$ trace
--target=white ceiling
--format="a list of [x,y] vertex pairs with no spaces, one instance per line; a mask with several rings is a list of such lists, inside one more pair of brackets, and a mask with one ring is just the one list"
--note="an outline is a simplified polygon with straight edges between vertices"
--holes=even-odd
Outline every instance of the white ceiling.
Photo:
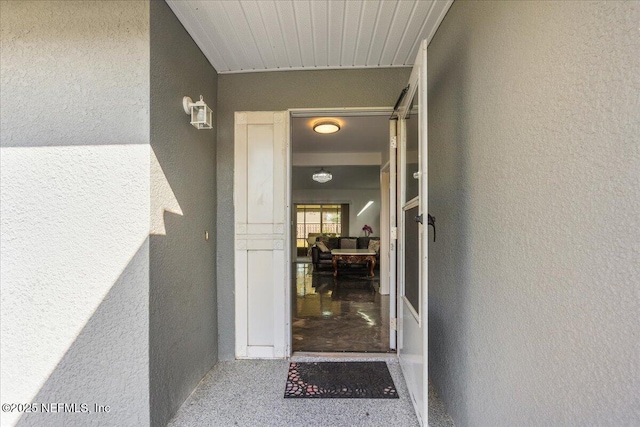
[[[295,117],[291,118],[292,138],[292,153],[379,153],[388,147],[389,133],[389,115],[357,116],[348,116],[344,117],[336,116]],[[340,124],[341,128],[338,132],[331,134],[320,134],[313,131],[313,124],[324,117],[329,117]]]
[[[380,188],[380,168],[383,150],[388,150],[389,138],[389,114],[381,114],[362,116],[352,115],[342,116],[338,114],[327,116],[291,117],[291,134],[293,163],[292,174],[292,189],[297,190],[329,190],[350,189],[363,190]],[[340,123],[341,129],[333,134],[319,134],[313,131],[313,123],[327,117]],[[333,179],[326,183],[319,183],[312,180],[312,174],[323,166],[333,174]]]
[[288,70],[409,66],[413,64],[421,39],[430,39],[454,0],[191,0],[167,0],[168,4],[214,67],[220,73]]

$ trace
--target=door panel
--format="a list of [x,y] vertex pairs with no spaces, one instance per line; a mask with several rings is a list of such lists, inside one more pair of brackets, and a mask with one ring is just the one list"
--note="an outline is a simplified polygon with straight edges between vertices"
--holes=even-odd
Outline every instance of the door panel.
[[420,410],[424,397],[423,380],[424,362],[423,358],[424,352],[424,346],[422,330],[419,320],[420,278],[420,225],[414,220],[419,210],[418,201],[415,197],[411,202],[405,205],[402,218],[403,230],[403,292],[400,298],[402,335],[402,344],[400,354],[401,364],[414,406],[420,418],[423,414]]
[[418,104],[416,101],[416,95],[414,95],[414,100],[409,108],[405,123],[406,135],[406,157],[405,180],[406,184],[405,193],[405,202],[410,201],[419,195],[419,181],[417,176],[419,165],[419,125]]
[[286,200],[288,161],[286,142],[288,125],[286,112],[237,112],[235,116],[235,149],[234,192],[235,224],[235,254],[236,358],[281,358],[287,355],[287,338],[285,287],[288,282],[288,274],[285,254],[286,228]]
[[273,154],[274,144],[273,125],[247,125],[247,167],[248,191],[247,206],[251,208],[247,210],[248,217],[247,220],[248,224],[272,224],[274,215],[273,208],[274,207],[272,194],[274,181],[273,166]]
[[250,266],[247,277],[252,290],[248,295],[248,330],[248,346],[270,346],[274,341],[274,314],[272,309],[274,301],[274,288],[270,283],[273,276],[273,260],[272,251],[264,250],[252,250],[248,252],[248,266]]
[[419,206],[416,206],[405,209],[404,213],[405,233],[405,243],[404,260],[405,264],[404,291],[404,299],[409,308],[415,312],[415,317],[419,316],[420,308],[420,231],[420,224],[415,221],[415,217],[419,215]]

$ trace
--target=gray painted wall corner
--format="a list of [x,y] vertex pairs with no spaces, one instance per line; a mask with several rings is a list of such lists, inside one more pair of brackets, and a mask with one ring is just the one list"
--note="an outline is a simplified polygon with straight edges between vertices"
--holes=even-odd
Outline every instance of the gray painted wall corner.
[[189,116],[182,110],[182,96],[189,96],[195,101],[201,96],[217,115],[217,73],[164,1],[152,1],[150,8],[151,30],[151,152],[152,234],[150,238],[150,398],[151,426],[164,426],[217,360],[218,343],[216,277],[216,130],[198,130],[191,125]]
[[638,36],[639,2],[493,2],[454,2],[429,47],[429,210],[438,220],[438,239],[429,249],[429,349],[430,377],[458,426],[640,425],[638,363],[640,326],[638,322],[639,234],[637,215],[640,210],[640,153],[639,146],[640,40]]

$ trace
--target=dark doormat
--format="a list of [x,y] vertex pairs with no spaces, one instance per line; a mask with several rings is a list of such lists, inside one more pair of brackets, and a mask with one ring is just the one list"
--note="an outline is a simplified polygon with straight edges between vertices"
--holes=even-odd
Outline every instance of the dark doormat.
[[385,362],[291,362],[289,368],[284,398],[399,398],[398,394],[389,371]]

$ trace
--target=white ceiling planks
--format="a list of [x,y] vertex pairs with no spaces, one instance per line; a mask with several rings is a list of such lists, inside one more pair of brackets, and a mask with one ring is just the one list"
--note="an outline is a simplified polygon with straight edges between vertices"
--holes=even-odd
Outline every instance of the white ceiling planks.
[[[387,38],[385,42],[385,46],[380,57],[380,63],[384,64],[393,63],[396,59],[396,54],[408,27],[409,20],[419,3],[403,1],[396,2],[396,8],[394,12],[394,17],[391,23],[391,27],[388,32]],[[406,56],[404,60],[409,60]]]
[[354,66],[364,67],[367,63],[369,54],[369,48],[371,44],[371,39],[374,33],[378,15],[379,6],[378,2],[363,2],[362,13],[358,28],[356,51],[354,59]]
[[346,2],[345,6],[342,30],[341,51],[340,64],[345,64],[354,65],[356,45],[358,38],[358,31],[361,20],[361,13],[363,6],[363,2]]
[[[258,6],[258,1],[248,1],[241,4],[247,26],[248,26],[251,32],[255,46],[259,53],[265,68],[268,69],[273,69],[277,68],[279,59],[274,51],[272,47],[274,43],[269,36],[263,22],[263,16]],[[286,58],[284,54],[282,58]]]
[[227,73],[281,70],[412,66],[421,40],[431,38],[454,0],[166,0],[169,5],[211,63],[219,73]]
[[299,46],[310,46],[311,48],[301,49],[302,63],[305,64],[315,64],[316,60],[314,50],[315,45],[312,28],[312,15],[311,6],[309,1],[298,1],[293,3],[295,18],[295,24],[299,41],[300,41]]
[[[395,10],[399,2],[386,0],[379,3],[377,18],[373,35],[371,41],[367,63],[366,65],[373,66],[381,66],[381,55],[389,35],[390,28],[395,15]],[[407,65],[405,64],[384,64],[387,65]]]
[[327,1],[311,1],[311,19],[312,25],[309,30],[311,32],[313,39],[314,58],[315,58],[314,66],[319,66],[328,63],[328,47],[326,42],[328,35],[328,20]]
[[[328,64],[340,64],[340,59],[342,47],[344,19],[344,2],[327,1],[328,19],[328,36],[327,40],[329,56],[327,63],[317,64],[320,66],[325,66]],[[322,42],[326,41],[318,40]]]

